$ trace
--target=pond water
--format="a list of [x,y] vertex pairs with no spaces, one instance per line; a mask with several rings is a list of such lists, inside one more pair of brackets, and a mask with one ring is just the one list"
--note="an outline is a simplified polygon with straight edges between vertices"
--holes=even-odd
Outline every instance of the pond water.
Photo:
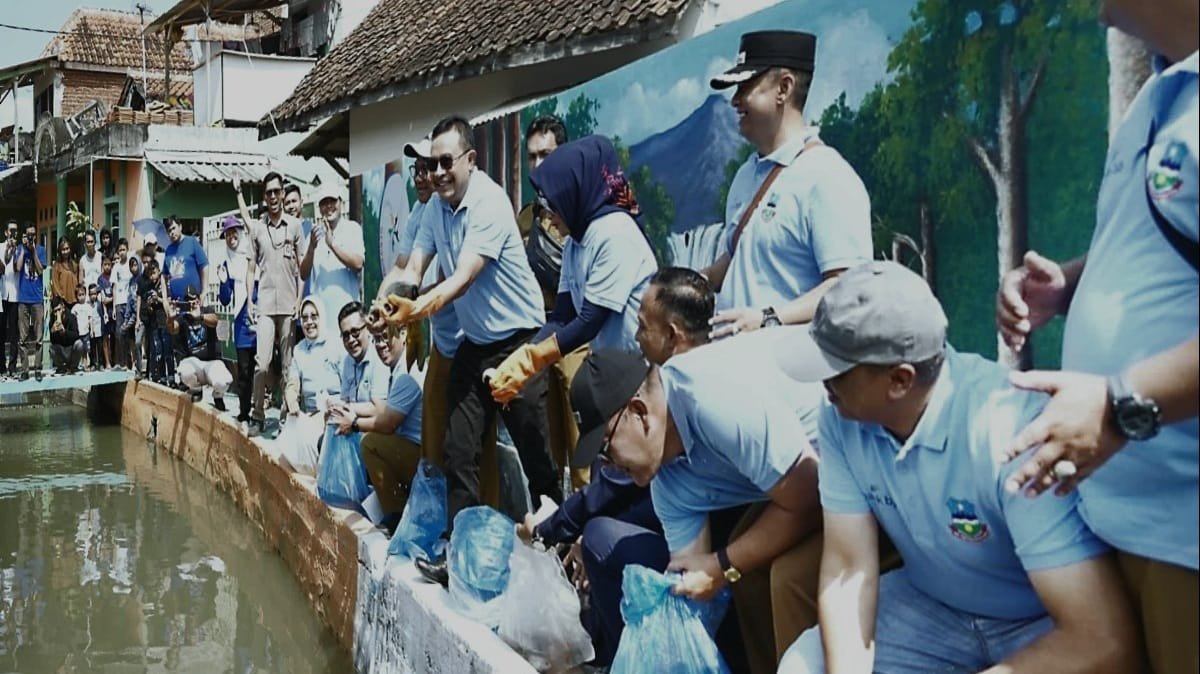
[[91,426],[80,408],[54,405],[0,408],[0,672],[236,672],[352,672],[351,660],[316,616],[285,564],[232,502],[188,466],[123,428]]

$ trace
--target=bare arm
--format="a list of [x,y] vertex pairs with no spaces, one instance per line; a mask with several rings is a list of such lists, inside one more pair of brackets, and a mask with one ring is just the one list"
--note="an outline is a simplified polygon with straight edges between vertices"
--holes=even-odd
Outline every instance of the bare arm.
[[1074,672],[1133,672],[1142,670],[1137,632],[1132,618],[1133,614],[1113,557],[1106,556],[1058,568],[1031,572],[1029,576],[1034,588],[1054,623],[1053,630],[985,672],[992,674],[1014,674],[1020,672],[1056,672],[1067,674]]
[[359,271],[363,268],[364,262],[364,255],[351,253],[342,249],[335,241],[331,231],[327,229],[326,242],[331,251],[334,255],[344,266],[353,271]]
[[414,286],[418,285],[433,257],[418,250],[414,249],[409,257],[398,255],[393,266],[384,277],[380,284],[377,297],[378,300],[383,300],[388,288],[397,283],[404,283]]
[[837,277],[843,273],[846,269],[836,269],[824,273],[822,282],[801,296],[777,308],[777,314],[783,324],[787,325],[807,323],[811,321],[822,296],[836,283]]
[[389,434],[394,433],[407,416],[396,411],[384,404],[371,415],[359,418],[358,422],[360,430],[370,432]]
[[[313,223],[313,226],[310,232],[308,245],[302,258],[300,264],[300,273],[303,280],[307,281],[310,275],[315,256],[315,250],[319,242],[317,223]],[[326,226],[324,222],[322,217],[321,225]]]
[[241,190],[241,184],[239,178],[234,178],[232,184],[236,195],[239,211],[247,229],[247,231],[253,221]]
[[1172,423],[1196,417],[1200,412],[1200,344],[1200,335],[1194,335],[1191,339],[1136,364],[1129,369],[1127,376],[1131,386],[1140,394],[1153,400],[1159,405],[1163,423]]
[[770,501],[758,519],[740,536],[727,546],[726,552],[732,565],[744,573],[765,566],[821,527],[821,511],[817,481],[818,461],[812,453],[806,452],[800,456],[789,470],[768,493]]
[[873,514],[844,514],[826,513],[824,517],[824,545],[820,573],[818,600],[819,622],[827,672],[869,672],[873,669],[875,647],[874,634],[879,582],[878,549],[878,526]]
[[[445,297],[447,302],[456,299],[468,290],[470,286],[487,265],[489,259],[476,253],[464,251],[458,259],[455,271],[446,279],[429,290],[430,293],[437,293]],[[416,258],[418,254],[414,254],[411,258]]]

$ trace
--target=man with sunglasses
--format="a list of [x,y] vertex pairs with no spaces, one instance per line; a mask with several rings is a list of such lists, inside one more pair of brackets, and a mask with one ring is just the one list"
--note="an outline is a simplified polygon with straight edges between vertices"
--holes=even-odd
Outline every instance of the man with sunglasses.
[[444,279],[414,300],[389,295],[389,322],[406,324],[434,314],[452,303],[465,334],[451,364],[448,397],[450,417],[443,448],[447,476],[449,515],[479,503],[479,461],[485,430],[499,412],[512,436],[527,477],[533,503],[544,495],[561,502],[561,487],[547,450],[546,379],[543,373],[530,380],[521,395],[502,408],[494,402],[482,375],[532,338],[544,322],[545,311],[541,293],[523,249],[509,198],[502,188],[476,167],[472,128],[462,117],[450,117],[439,122],[432,132],[431,155],[437,166],[432,180],[437,194],[430,202],[407,266],[398,279],[416,287],[435,255]]
[[[299,221],[283,211],[284,190],[282,176],[274,171],[265,176],[263,185],[267,213],[257,224],[250,220],[237,183],[239,205],[248,224],[251,248],[246,279],[246,301],[249,314],[254,315],[257,307],[255,368],[253,388],[253,404],[248,432],[251,438],[262,434],[265,417],[264,405],[267,374],[274,356],[278,354],[282,373],[288,371],[294,342],[292,322],[299,313],[301,283],[300,262],[302,235]],[[252,285],[258,279],[257,297]]]
[[717,312],[713,319],[713,339],[775,325],[809,322],[820,298],[843,270],[873,258],[869,198],[860,178],[839,153],[821,143],[817,128],[807,125],[803,114],[815,68],[816,36],[796,31],[763,31],[742,35],[736,66],[712,79],[711,87],[719,90],[737,86],[731,102],[737,113],[740,133],[757,149],[738,170],[728,191],[722,254],[704,273],[718,291]]
[[650,487],[654,509],[662,525],[670,558],[669,568],[686,573],[676,592],[709,601],[724,585],[731,584],[750,670],[756,673],[775,672],[779,652],[816,621],[814,613],[798,611],[796,605],[813,599],[803,590],[812,583],[812,547],[804,544],[820,530],[821,514],[817,493],[817,456],[810,444],[821,396],[820,386],[798,384],[783,377],[770,354],[774,339],[801,329],[791,328],[724,340],[674,356],[661,366],[648,365],[639,354],[604,350],[590,354],[574,379],[570,395],[581,433],[572,464],[587,466],[598,454],[628,474],[637,484]]

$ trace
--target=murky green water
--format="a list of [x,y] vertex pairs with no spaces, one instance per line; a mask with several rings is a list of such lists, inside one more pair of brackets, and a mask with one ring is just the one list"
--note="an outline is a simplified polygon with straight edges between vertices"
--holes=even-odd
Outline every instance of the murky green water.
[[91,427],[78,407],[0,408],[0,672],[214,672],[351,672],[350,659],[316,617],[288,569],[231,501],[186,465],[120,427]]

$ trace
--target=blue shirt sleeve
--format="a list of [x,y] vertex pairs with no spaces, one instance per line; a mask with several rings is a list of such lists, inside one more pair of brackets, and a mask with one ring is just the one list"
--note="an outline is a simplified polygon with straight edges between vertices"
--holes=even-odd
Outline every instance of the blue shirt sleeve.
[[422,394],[420,386],[409,373],[399,373],[394,376],[390,390],[388,391],[386,403],[388,408],[395,412],[403,415],[407,418],[421,401]]
[[389,381],[391,373],[390,369],[380,361],[374,361],[367,366],[371,380],[369,386],[369,399],[373,401],[376,400],[387,400],[389,397]]
[[[587,245],[594,248],[584,281],[584,299],[614,312],[622,312],[634,289],[642,279],[640,275],[642,267],[634,261],[641,259],[645,241],[632,218],[625,216],[607,216],[592,226],[600,228],[594,232],[596,238]],[[574,272],[564,266],[563,276]]]
[[415,244],[420,221],[427,204],[417,201],[409,213],[405,226],[398,243],[397,248],[397,253],[407,256],[411,254]]
[[562,505],[548,519],[537,526],[535,531],[549,543],[554,544],[572,541],[580,535],[588,522],[595,517],[618,514],[642,499],[648,498],[649,493],[647,489],[639,486],[626,474],[616,467],[596,461],[592,467],[592,481],[566,499]]
[[[1062,497],[1049,493],[1030,499],[1022,491],[1012,495],[1004,487],[1005,480],[1018,469],[1036,448],[1032,448],[1012,461],[998,467],[995,485],[996,493],[1018,557],[1028,572],[1071,565],[1104,554],[1110,550],[1086,525],[1078,511],[1078,490]],[[1012,423],[1006,422],[1002,406],[994,407],[989,421],[993,433],[992,446],[1009,439],[1038,415],[1048,398],[1043,394],[1011,390],[1006,393],[1010,404],[1020,407],[1014,411]]]
[[651,496],[655,513],[661,522],[669,550],[674,553],[692,543],[701,532],[707,521],[707,514],[682,507],[672,495],[672,484],[673,478],[669,465],[663,467],[651,482]]
[[825,403],[819,412],[818,429],[819,438],[818,445],[820,457],[819,468],[819,489],[823,510],[837,514],[863,514],[871,512],[870,506],[853,476],[846,457],[843,433],[849,432],[853,427],[843,422],[832,405]]
[[419,216],[415,221],[410,219],[407,230],[415,227],[413,249],[427,255],[433,255],[436,251],[436,242],[433,232],[434,227],[440,226],[442,204],[431,201],[421,212]]
[[353,361],[348,355],[342,359],[340,370],[340,398],[344,401],[348,402],[355,399],[355,393],[353,389],[354,381]]
[[[824,170],[824,179],[815,182],[803,205],[814,257],[821,272],[851,267],[869,261],[873,256],[869,196],[861,180],[848,163],[838,155],[835,161],[828,161]],[[837,154],[831,149],[823,148],[818,151]]]

